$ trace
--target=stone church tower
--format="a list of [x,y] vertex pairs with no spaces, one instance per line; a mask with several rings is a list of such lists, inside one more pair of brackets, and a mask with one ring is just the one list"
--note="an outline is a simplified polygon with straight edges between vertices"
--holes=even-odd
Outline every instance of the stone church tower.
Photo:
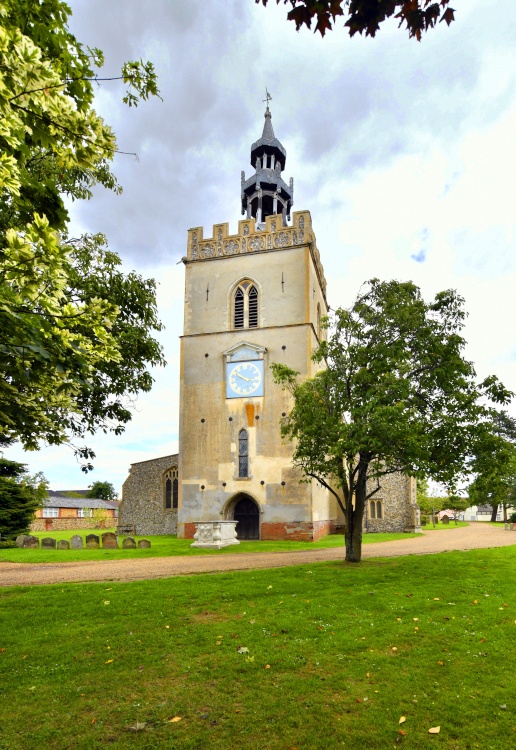
[[[118,524],[141,534],[174,534],[192,539],[197,522],[236,520],[239,539],[268,539],[315,540],[343,525],[344,519],[334,498],[315,481],[300,483],[301,475],[292,465],[292,443],[281,441],[280,420],[290,409],[290,396],[272,381],[271,362],[285,363],[304,378],[313,376],[318,366],[310,358],[322,335],[320,319],[327,314],[326,282],[308,210],[291,213],[293,202],[293,180],[283,181],[287,153],[274,133],[268,105],[262,135],[251,147],[251,165],[255,172],[247,179],[241,176],[242,215],[237,234],[229,235],[227,223],[216,224],[207,238],[200,227],[189,229],[185,269],[184,333],[181,342],[179,453],[133,464],[124,486]],[[363,531],[400,531],[420,527],[414,480],[401,474],[383,478],[381,492],[374,496],[366,510]]]
[[247,180],[242,172],[241,185],[242,213],[247,217],[239,222],[238,233],[230,236],[227,223],[214,225],[211,237],[205,238],[201,227],[189,230],[186,259],[184,333],[181,343],[180,449],[179,469],[180,483],[178,535],[192,538],[196,521],[236,519],[239,538],[268,539],[316,539],[333,529],[337,513],[334,501],[317,482],[299,484],[300,475],[292,468],[292,444],[282,444],[279,421],[288,408],[288,395],[272,381],[271,362],[285,363],[307,378],[316,373],[311,356],[321,334],[320,318],[327,314],[326,283],[308,211],[295,212],[289,225],[293,194],[293,179],[287,184],[282,177],[286,161],[286,151],[274,134],[270,112],[267,106],[262,137],[251,146],[251,164],[255,171]]

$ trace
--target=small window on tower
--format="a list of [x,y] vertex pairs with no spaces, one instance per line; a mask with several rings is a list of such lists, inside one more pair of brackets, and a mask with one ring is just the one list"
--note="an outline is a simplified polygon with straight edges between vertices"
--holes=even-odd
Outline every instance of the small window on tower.
[[259,321],[259,295],[257,287],[249,281],[243,281],[238,286],[234,294],[233,303],[233,326],[235,329],[242,328],[251,328],[258,327]]
[[239,433],[239,453],[238,458],[239,462],[238,471],[238,476],[242,478],[247,478],[249,474],[248,473],[249,466],[248,445],[248,435],[246,430],[242,429]]

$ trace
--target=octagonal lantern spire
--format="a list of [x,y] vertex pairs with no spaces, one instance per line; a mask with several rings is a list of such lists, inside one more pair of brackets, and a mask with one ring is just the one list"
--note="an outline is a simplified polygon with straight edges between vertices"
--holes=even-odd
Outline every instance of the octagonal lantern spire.
[[293,181],[291,177],[288,186],[282,178],[281,173],[285,168],[286,158],[286,150],[274,134],[271,113],[269,107],[270,96],[267,91],[267,107],[264,115],[265,119],[262,136],[251,145],[251,164],[255,169],[255,174],[246,180],[244,171],[241,175],[241,192],[242,214],[246,214],[248,218],[255,217],[259,229],[264,224],[265,218],[269,215],[282,214],[283,220],[283,226],[287,224],[293,202]]

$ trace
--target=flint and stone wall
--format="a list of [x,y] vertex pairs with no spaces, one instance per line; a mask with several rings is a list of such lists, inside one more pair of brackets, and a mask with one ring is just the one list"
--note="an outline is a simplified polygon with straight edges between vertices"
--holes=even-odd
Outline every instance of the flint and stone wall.
[[164,475],[170,468],[178,466],[178,454],[131,464],[130,473],[123,486],[118,522],[119,526],[134,525],[136,535],[164,535],[177,533],[177,509],[165,509],[164,496],[165,487],[164,482]]
[[382,500],[382,518],[371,518],[369,501],[363,524],[364,530],[371,532],[400,532],[420,526],[419,511],[416,501],[416,484],[415,479],[401,474],[393,474],[382,477],[380,483],[382,488],[370,499],[375,501]]

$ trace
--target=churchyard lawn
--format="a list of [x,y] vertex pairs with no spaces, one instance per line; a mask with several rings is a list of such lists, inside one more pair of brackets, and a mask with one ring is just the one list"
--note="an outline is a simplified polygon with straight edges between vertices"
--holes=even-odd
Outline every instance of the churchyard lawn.
[[[209,550],[190,547],[193,539],[179,539],[171,534],[162,536],[135,536],[136,540],[148,538],[151,542],[151,549],[114,549],[51,550],[41,549],[22,549],[16,548],[0,549],[0,561],[5,560],[10,562],[37,563],[71,562],[89,560],[107,560],[184,555],[197,555],[233,553],[270,552],[322,549],[329,547],[344,547],[343,535],[329,535],[317,542],[273,541],[247,541],[218,550]],[[99,535],[116,529],[90,530],[54,532],[37,532],[33,534],[39,538],[52,537],[57,541],[64,539],[69,541],[74,534],[82,535],[84,545],[86,535],[92,533]],[[399,533],[379,533],[377,534],[365,534],[363,541],[368,544],[409,538],[422,535]],[[120,548],[122,543],[120,536]]]
[[127,583],[60,585],[0,590],[1,675],[0,690],[3,706],[0,747],[12,750],[38,747],[73,750],[151,748],[181,750],[258,748],[262,750],[367,750],[391,747],[502,750],[516,746],[514,643],[516,632],[516,547],[422,556],[367,560],[356,566],[338,562],[273,570],[251,571]]

